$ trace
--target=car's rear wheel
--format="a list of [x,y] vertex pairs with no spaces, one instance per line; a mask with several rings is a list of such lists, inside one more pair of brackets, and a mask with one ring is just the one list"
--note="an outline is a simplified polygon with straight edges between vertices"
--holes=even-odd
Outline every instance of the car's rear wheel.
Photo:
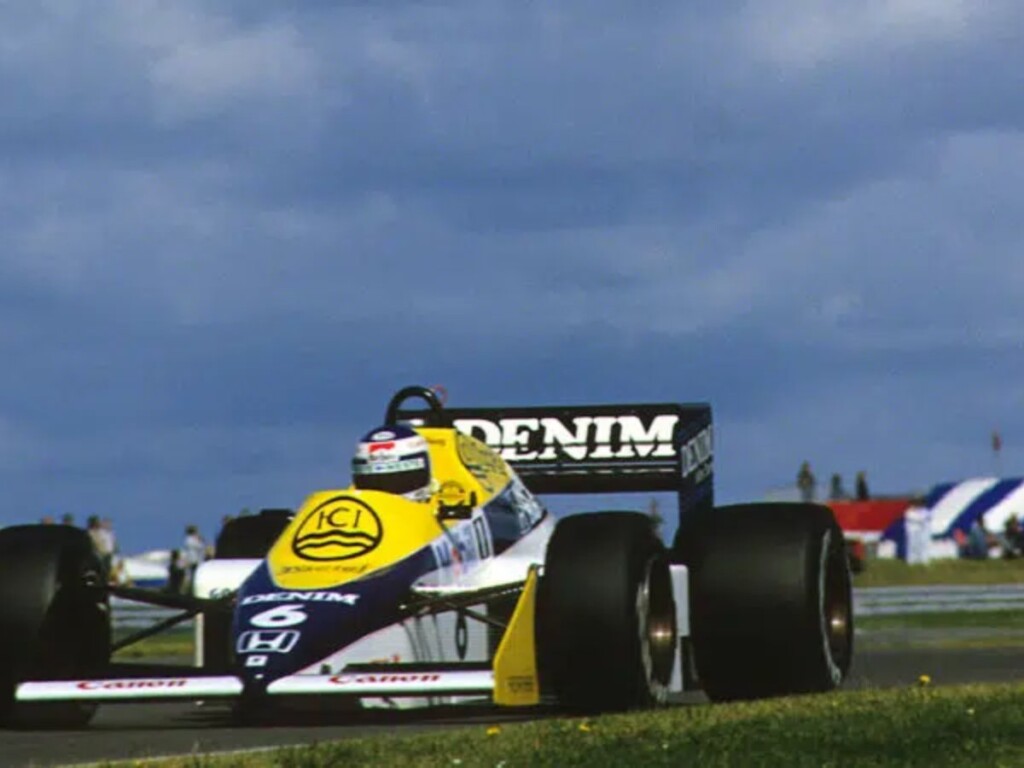
[[609,512],[571,516],[560,521],[549,543],[538,598],[538,651],[541,662],[542,686],[570,708],[584,710],[618,710],[655,705],[665,699],[676,656],[675,611],[667,553],[646,515],[627,512]]
[[101,564],[86,533],[71,526],[11,526],[0,531],[0,723],[16,727],[75,727],[87,724],[95,712],[96,705],[66,702],[39,704],[16,703],[14,696],[18,683],[25,680],[79,679],[102,675],[110,662],[110,625],[109,608]]
[[829,508],[811,504],[749,504],[717,508],[687,525],[677,539],[676,557],[689,567],[691,590],[691,624],[697,670],[703,688],[711,700],[745,699],[833,690],[845,679],[852,658],[853,630],[850,577],[843,536]]

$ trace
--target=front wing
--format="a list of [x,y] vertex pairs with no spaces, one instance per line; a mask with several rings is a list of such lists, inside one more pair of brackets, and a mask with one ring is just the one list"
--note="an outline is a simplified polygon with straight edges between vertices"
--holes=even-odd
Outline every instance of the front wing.
[[[350,665],[339,673],[326,675],[295,674],[270,682],[264,692],[268,696],[338,695],[348,697],[390,697],[490,696],[498,705],[523,706],[540,703],[540,690],[537,675],[537,656],[534,640],[535,601],[538,573],[533,567],[527,578],[508,627],[496,652],[493,664],[459,663],[370,664]],[[122,676],[99,679],[28,681],[20,683],[15,695],[18,702],[48,702],[71,701],[104,703],[192,699],[196,700],[239,699],[244,693],[243,680],[235,675],[197,675],[191,668],[183,668],[175,674],[146,676]],[[677,596],[677,629],[680,642],[689,634],[687,603],[687,573],[684,566],[672,566],[673,590]],[[677,691],[683,690],[683,675],[677,662],[671,689]]]
[[[532,568],[527,576],[511,620],[496,654],[493,665],[468,663],[446,664],[400,664],[350,665],[337,674],[317,675],[295,674],[272,681],[264,690],[267,696],[338,695],[353,697],[427,697],[457,695],[492,695],[497,703],[537,704],[539,700],[534,633],[535,598],[538,578],[538,569]],[[231,675],[204,676],[191,674],[192,670],[183,669],[181,674],[167,676],[117,677],[102,679],[22,682],[15,693],[18,702],[49,702],[62,701],[107,702],[151,700],[239,698],[245,690],[241,678]]]
[[[390,665],[398,668],[384,672],[347,671],[334,675],[295,675],[279,679],[270,684],[265,692],[269,695],[338,694],[352,696],[394,697],[409,696],[478,695],[493,693],[495,687],[493,670],[451,670],[437,669],[421,672],[402,670],[400,665]],[[244,690],[241,679],[234,676],[119,678],[96,680],[24,682],[18,687],[17,700],[21,702],[51,702],[58,701],[113,702],[151,700],[239,698]]]

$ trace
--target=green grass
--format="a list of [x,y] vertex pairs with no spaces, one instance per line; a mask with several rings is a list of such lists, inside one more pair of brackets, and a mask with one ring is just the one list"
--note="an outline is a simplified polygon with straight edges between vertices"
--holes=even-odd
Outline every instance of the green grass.
[[481,766],[511,768],[515,766],[815,766],[876,766],[983,767],[1024,765],[1024,685],[981,685],[949,688],[922,686],[899,690],[853,691],[750,703],[681,706],[660,711],[589,718],[555,719],[405,735],[387,735],[264,752],[219,756],[192,756],[151,763],[168,768],[253,768],[267,766],[314,768],[333,766]]
[[916,564],[910,565],[900,560],[875,558],[868,561],[866,571],[854,575],[853,582],[854,587],[966,584],[994,584],[1024,582],[1024,559],[1005,560],[995,559],[984,561],[949,559],[937,560],[925,565]]
[[971,611],[946,613],[942,612],[898,615],[883,615],[859,617],[856,621],[856,628],[866,630],[903,629],[952,629],[971,628],[1024,630],[1024,612],[1009,610],[997,611]]
[[955,649],[1009,648],[1024,648],[1024,612],[1010,610],[992,611],[890,615],[856,617],[855,624],[857,635],[856,646],[860,649],[912,648]]
[[[124,648],[112,657],[116,661],[122,661],[160,659],[191,659],[194,652],[194,637],[192,627],[169,630],[148,638]],[[127,633],[119,632],[115,635],[115,640],[123,639]]]
[[[859,635],[858,644],[860,648],[910,647],[951,648],[1024,647],[1024,613],[1012,610],[996,611],[912,614],[858,617],[855,622]],[[871,559],[863,573],[853,575],[853,587],[1004,584],[1024,581],[1024,560],[1004,560],[994,559],[983,561],[947,559],[934,561],[926,565],[911,565],[896,559]]]

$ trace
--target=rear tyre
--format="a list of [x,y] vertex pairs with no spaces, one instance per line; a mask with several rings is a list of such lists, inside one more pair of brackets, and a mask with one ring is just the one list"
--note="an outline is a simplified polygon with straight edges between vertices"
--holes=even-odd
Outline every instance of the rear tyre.
[[690,568],[691,600],[691,624],[698,676],[707,695],[713,700],[753,699],[780,695],[829,691],[839,686],[849,670],[853,647],[853,623],[851,605],[851,583],[843,536],[829,508],[812,504],[751,504],[717,508],[689,524],[677,541],[676,557]]
[[17,727],[79,727],[88,723],[97,708],[94,704],[69,703],[35,704],[16,703],[14,697],[17,684],[24,680],[78,679],[101,676],[109,665],[111,635],[108,600],[101,564],[86,532],[69,526],[16,526],[0,530],[0,724]]
[[548,545],[538,599],[538,643],[543,687],[569,708],[592,711],[619,710],[649,706],[664,702],[676,655],[675,605],[673,600],[667,553],[646,515],[627,512],[608,512],[567,517],[559,522]]

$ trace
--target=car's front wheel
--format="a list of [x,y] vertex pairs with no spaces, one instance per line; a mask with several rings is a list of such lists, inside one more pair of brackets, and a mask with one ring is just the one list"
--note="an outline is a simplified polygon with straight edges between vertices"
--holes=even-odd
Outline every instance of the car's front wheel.
[[560,521],[548,545],[538,599],[538,650],[541,661],[542,686],[555,694],[559,702],[576,710],[618,710],[655,705],[665,700],[676,656],[675,611],[667,553],[646,515],[628,512],[608,512],[571,516]]
[[69,526],[28,525],[0,529],[0,724],[17,727],[73,727],[85,725],[95,713],[95,705],[70,702],[25,704],[14,701],[17,684],[25,680],[79,679],[102,675],[109,664],[110,650],[110,628],[109,607],[101,566],[87,533]]

